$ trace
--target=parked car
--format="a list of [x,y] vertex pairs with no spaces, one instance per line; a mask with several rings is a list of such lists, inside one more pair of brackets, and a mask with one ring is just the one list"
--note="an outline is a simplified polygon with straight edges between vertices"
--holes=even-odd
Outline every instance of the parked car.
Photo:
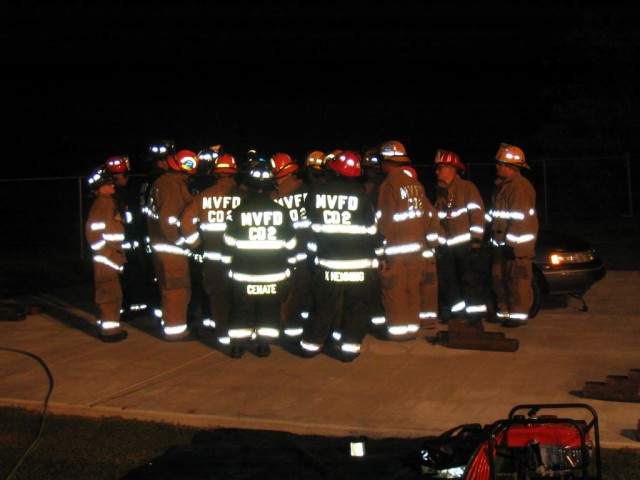
[[604,263],[595,250],[585,241],[577,237],[561,234],[550,230],[540,229],[536,246],[536,254],[533,264],[533,271],[534,275],[532,284],[533,294],[533,299],[529,315],[531,319],[538,314],[545,297],[568,295],[583,301],[583,310],[587,312],[588,306],[582,297],[594,284],[604,278],[606,271]]

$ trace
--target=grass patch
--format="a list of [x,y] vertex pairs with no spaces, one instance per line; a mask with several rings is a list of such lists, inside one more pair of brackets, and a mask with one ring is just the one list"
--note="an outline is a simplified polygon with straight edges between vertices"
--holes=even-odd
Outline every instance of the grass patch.
[[[152,476],[131,478],[223,478],[215,475],[217,464],[196,459],[196,453],[208,450],[198,449],[198,438],[214,437],[219,430],[204,431],[197,428],[150,422],[123,419],[119,417],[96,419],[74,416],[46,415],[43,432],[38,439],[42,417],[39,412],[11,407],[0,407],[0,478],[5,479],[37,438],[35,444],[16,470],[10,480],[23,480],[44,479],[53,480],[82,479],[101,480],[127,478],[127,474],[154,463],[161,463],[161,458],[181,446],[192,446],[193,449],[173,458],[186,462],[183,469],[178,465],[178,471],[187,472],[191,470],[187,463],[206,465],[208,473],[203,476]],[[602,458],[603,480],[637,480],[640,469],[640,449],[603,449],[601,453]],[[256,461],[256,457],[251,458],[246,440],[242,443],[236,429],[232,429],[221,448],[225,457]],[[259,448],[272,453],[281,447],[285,449],[293,445],[291,438],[299,438],[289,434],[288,443],[271,436],[272,441],[262,444]],[[265,454],[264,459],[267,470],[262,471],[260,476],[242,475],[241,478],[276,478],[272,475],[280,467],[268,464],[274,461],[273,456]],[[389,472],[371,475],[366,478],[416,478],[402,474],[403,466],[398,463],[398,471],[391,477]],[[323,437],[307,437],[299,442],[307,452],[314,450],[308,446],[314,441],[318,452]],[[278,478],[300,478],[295,476],[282,476],[280,471]],[[220,465],[229,476],[228,466]],[[322,467],[318,466],[317,471],[322,473]],[[225,478],[239,478],[232,475]],[[324,478],[313,476],[306,478]],[[176,468],[175,461],[171,468]]]

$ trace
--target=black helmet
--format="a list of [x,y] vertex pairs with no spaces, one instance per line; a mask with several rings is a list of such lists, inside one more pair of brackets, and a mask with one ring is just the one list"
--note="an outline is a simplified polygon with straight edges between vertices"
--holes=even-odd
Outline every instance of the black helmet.
[[150,145],[149,150],[149,154],[147,158],[148,161],[153,162],[167,159],[170,155],[174,155],[176,153],[174,140],[162,140],[157,142]]
[[246,183],[248,188],[254,191],[270,191],[274,190],[276,185],[272,170],[269,167],[267,163],[260,162],[250,168],[247,176]]
[[94,192],[98,190],[102,186],[114,182],[114,175],[106,166],[102,165],[102,166],[96,168],[87,178],[87,184],[90,189]]

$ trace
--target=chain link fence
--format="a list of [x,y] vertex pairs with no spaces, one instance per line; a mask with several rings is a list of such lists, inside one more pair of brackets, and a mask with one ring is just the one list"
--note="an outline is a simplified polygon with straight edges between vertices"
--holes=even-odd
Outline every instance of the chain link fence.
[[[50,178],[32,178],[0,180],[4,200],[1,204],[3,231],[1,237],[1,249],[4,258],[34,258],[43,261],[65,257],[85,258],[87,247],[84,235],[84,224],[91,201],[83,177],[56,177]],[[538,159],[530,160],[531,170],[524,173],[537,190],[537,205],[541,226],[570,220],[586,220],[607,217],[633,216],[637,210],[637,192],[634,187],[639,184],[638,172],[631,169],[632,157],[628,155],[613,157]],[[495,163],[472,163],[469,167],[466,177],[477,185],[488,205],[495,179]],[[436,179],[432,164],[414,164],[430,196],[434,194]],[[134,175],[130,184],[132,188],[137,188],[140,175]]]

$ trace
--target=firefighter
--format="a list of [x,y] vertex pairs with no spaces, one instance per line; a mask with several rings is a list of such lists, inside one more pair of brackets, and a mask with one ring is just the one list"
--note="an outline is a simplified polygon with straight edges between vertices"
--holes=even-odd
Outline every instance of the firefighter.
[[144,243],[144,230],[142,226],[143,220],[138,204],[138,194],[131,185],[130,180],[131,167],[128,156],[110,156],[105,163],[105,168],[113,174],[116,190],[114,197],[120,213],[124,221],[125,233],[125,240],[123,244],[127,260],[121,279],[123,298],[121,321],[131,321],[147,312],[149,306],[148,299],[154,290],[147,288],[147,282],[141,282],[139,278],[144,277],[146,254],[143,247]]
[[230,214],[224,236],[223,261],[229,265],[233,291],[233,302],[229,323],[229,334],[231,341],[231,358],[241,358],[249,346],[256,346],[256,354],[260,357],[268,357],[271,352],[270,344],[278,341],[280,330],[280,316],[281,302],[286,299],[288,292],[288,280],[291,274],[291,265],[295,262],[296,242],[295,233],[287,209],[269,198],[275,186],[273,175],[267,164],[259,162],[248,172],[246,183],[249,194]]
[[485,228],[485,206],[479,191],[475,184],[460,176],[467,170],[458,155],[451,151],[437,150],[435,158],[435,169],[437,184],[435,205],[443,230],[437,263],[439,287],[439,319],[445,324],[452,319],[466,319],[472,324],[481,323],[487,312],[487,301],[489,297],[486,290],[488,283],[483,271],[482,244]]
[[[191,283],[191,299],[189,303],[187,316],[190,325],[196,326],[200,325],[203,321],[211,318],[210,304],[202,282],[203,274],[203,261],[201,244],[199,246],[191,250],[192,255],[189,256],[189,267]],[[191,194],[195,197],[196,195],[214,184],[216,178],[211,173],[215,161],[223,152],[222,145],[214,145],[198,152],[198,165],[195,174],[189,177],[189,186]]]
[[[377,203],[380,184],[384,181],[385,175],[381,167],[381,163],[380,146],[367,149],[364,153],[362,163],[364,175],[361,177],[365,189],[375,210],[377,210]],[[379,274],[375,273],[372,277],[370,293],[367,303],[370,309],[369,318],[369,329],[372,333],[376,333],[386,328],[384,306],[382,302],[380,282]]]
[[319,183],[324,183],[326,179],[324,164],[325,155],[322,151],[314,150],[307,155],[305,161],[305,166],[302,173],[304,182],[313,185]]
[[373,207],[367,194],[358,179],[361,174],[361,163],[359,155],[350,149],[333,156],[326,164],[329,177],[326,182],[313,188],[306,200],[307,214],[311,222],[313,235],[307,247],[314,257],[314,268],[312,282],[313,301],[309,321],[304,330],[300,344],[302,356],[309,358],[319,354],[326,342],[331,337],[340,359],[345,362],[350,362],[359,356],[366,331],[369,310],[366,304],[371,277],[378,266],[376,251],[381,245]]
[[287,153],[277,152],[271,156],[270,161],[277,188],[271,193],[271,198],[287,209],[295,231],[297,240],[296,262],[294,266],[290,283],[291,286],[288,297],[283,304],[282,318],[284,338],[298,343],[302,334],[304,322],[308,319],[311,303],[311,274],[307,263],[306,246],[310,230],[310,223],[307,216],[305,202],[311,187],[298,177],[301,168]]
[[198,152],[199,161],[197,170],[195,175],[191,177],[191,183],[192,193],[194,196],[215,184],[216,176],[212,174],[216,161],[224,152],[222,145],[213,145]]
[[117,207],[114,197],[116,189],[113,174],[102,165],[88,177],[88,185],[94,198],[85,225],[85,234],[93,254],[95,301],[99,309],[98,327],[100,339],[106,342],[112,342],[124,340],[127,336],[127,330],[121,327],[120,319],[123,296],[120,280],[126,262],[126,258],[123,247],[125,227],[123,219]]
[[364,174],[362,178],[366,192],[370,195],[372,204],[373,204],[375,209],[377,205],[377,197],[380,184],[384,181],[385,175],[381,167],[381,162],[380,147],[374,147],[366,150],[363,156],[362,163]]
[[141,219],[139,224],[140,234],[143,241],[140,258],[141,270],[137,279],[139,286],[147,292],[146,301],[148,306],[147,311],[158,318],[161,316],[161,308],[160,291],[155,271],[149,235],[148,227],[150,208],[150,188],[154,181],[169,170],[168,157],[175,154],[175,142],[170,139],[151,144],[146,161],[148,172],[142,177],[139,188],[139,208]]
[[203,261],[200,281],[208,301],[210,314],[204,317],[201,324],[204,329],[215,329],[217,341],[222,345],[230,345],[228,323],[231,307],[231,284],[228,274],[228,266],[222,263],[222,249],[226,223],[232,209],[236,208],[247,195],[247,191],[239,187],[235,179],[238,172],[238,167],[235,157],[227,153],[223,153],[214,160],[211,173],[215,181],[213,185],[195,195],[194,199],[185,209],[180,218],[181,231],[186,240],[187,246],[193,251],[200,251]]
[[185,244],[185,240],[180,231],[179,218],[184,209],[193,199],[189,189],[189,176],[195,174],[198,162],[197,154],[189,150],[181,150],[175,154],[167,157],[169,170],[155,180],[150,189],[148,221],[148,229],[153,260],[161,296],[161,307],[158,312],[161,335],[167,341],[187,340],[193,338],[188,327],[187,311],[191,295],[191,285],[189,267],[189,251]]
[[383,144],[380,149],[382,168],[386,176],[379,189],[377,215],[380,231],[384,239],[384,257],[381,262],[380,275],[382,298],[386,316],[386,339],[400,341],[415,339],[422,324],[428,325],[433,322],[437,314],[437,273],[435,255],[440,233],[440,225],[437,214],[421,183],[402,167],[412,163],[402,142],[392,140]]
[[536,209],[536,192],[530,181],[522,175],[522,169],[530,169],[520,148],[502,142],[496,155],[496,166],[497,176],[491,200],[491,206],[487,214],[487,219],[490,223],[490,241],[492,248],[491,283],[496,302],[495,317],[489,320],[507,327],[519,327],[528,324],[528,314],[532,300],[532,264],[539,227]]

